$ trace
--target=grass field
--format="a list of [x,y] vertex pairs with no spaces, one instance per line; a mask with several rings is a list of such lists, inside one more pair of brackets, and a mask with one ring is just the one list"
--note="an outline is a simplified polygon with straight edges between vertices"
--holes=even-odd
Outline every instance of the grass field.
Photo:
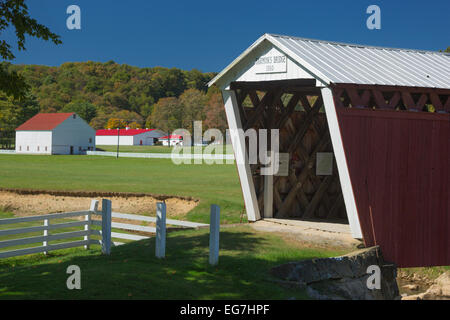
[[[345,253],[337,249],[329,250],[302,247],[297,243],[288,241],[277,235],[256,232],[248,226],[240,226],[221,229],[221,252],[218,266],[212,268],[208,263],[208,251],[209,233],[206,229],[168,233],[166,259],[159,260],[154,257],[154,239],[144,240],[113,248],[111,256],[102,256],[97,245],[90,250],[74,249],[55,251],[47,257],[41,254],[0,260],[0,299],[257,299],[286,299],[294,297],[298,299],[306,298],[305,291],[288,289],[273,282],[269,272],[271,267],[291,261],[320,257],[334,256]],[[81,290],[68,290],[66,286],[67,275],[66,270],[69,265],[78,265],[81,270]]]
[[23,155],[0,155],[0,187],[5,188],[80,191],[98,191],[133,192],[193,197],[200,200],[199,205],[189,213],[187,218],[192,221],[209,223],[209,208],[211,204],[218,204],[221,208],[221,223],[235,223],[240,221],[240,213],[244,208],[237,171],[235,165],[174,165],[169,159],[146,159],[99,157],[93,156],[45,156]]
[[[119,152],[130,153],[171,153],[173,148],[174,147],[160,146],[120,146]],[[233,150],[231,145],[219,145],[217,154],[233,154]],[[97,145],[96,148],[97,151],[101,151],[116,152],[117,150],[117,146],[107,145]],[[191,153],[195,153],[194,147],[182,147],[185,149],[191,148]],[[205,150],[206,147],[202,147],[202,150]],[[215,154],[216,152],[212,153]]]

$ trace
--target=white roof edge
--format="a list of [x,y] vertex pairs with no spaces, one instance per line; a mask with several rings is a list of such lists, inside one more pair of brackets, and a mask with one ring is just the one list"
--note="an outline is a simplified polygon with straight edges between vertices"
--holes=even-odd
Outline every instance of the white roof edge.
[[212,86],[214,84],[221,78],[236,65],[256,47],[263,41],[267,39],[268,34],[264,34],[234,60],[218,74],[211,80],[207,83],[208,87]]
[[224,69],[218,74],[210,81],[207,83],[208,87],[212,86],[242,60],[263,41],[266,40],[270,41],[273,45],[277,47],[293,58],[299,63],[305,67],[314,74],[315,78],[326,85],[328,85],[332,82],[330,80],[315,68],[295,54],[290,50],[281,44],[276,40],[274,35],[266,33],[262,36],[249,47]]

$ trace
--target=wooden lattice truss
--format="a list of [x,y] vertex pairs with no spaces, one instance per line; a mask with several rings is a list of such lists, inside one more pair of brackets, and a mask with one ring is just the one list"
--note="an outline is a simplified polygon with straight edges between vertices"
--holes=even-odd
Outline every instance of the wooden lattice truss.
[[[235,90],[241,119],[244,130],[251,128],[257,129],[280,129],[280,153],[290,153],[289,176],[275,176],[273,182],[273,213],[276,218],[294,217],[310,219],[346,220],[346,213],[336,163],[334,163],[333,174],[329,176],[316,176],[316,156],[318,152],[333,152],[331,141],[323,106],[320,90],[314,87],[260,86],[255,87],[241,83],[234,83],[231,88]],[[260,175],[260,164],[250,165],[260,212],[264,212],[264,176]],[[246,150],[250,149],[247,142]]]
[[450,99],[449,90],[443,89],[421,88],[386,86],[352,85],[354,84],[340,84],[333,87],[333,94],[336,107],[357,107],[379,109],[386,109],[402,111],[450,113]]

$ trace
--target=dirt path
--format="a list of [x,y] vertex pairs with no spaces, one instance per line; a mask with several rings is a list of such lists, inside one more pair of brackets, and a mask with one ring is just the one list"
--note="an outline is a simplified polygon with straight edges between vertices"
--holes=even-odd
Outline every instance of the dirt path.
[[[76,195],[72,196],[67,191],[63,195],[59,195],[42,193],[34,194],[26,193],[22,194],[17,192],[7,191],[0,191],[0,210],[6,212],[11,212],[18,216],[27,216],[63,212],[85,210],[89,208],[92,199],[96,199],[100,200],[103,196],[95,196],[95,194],[88,196],[80,196]],[[128,195],[124,196],[115,195],[106,197],[112,201],[112,210],[118,212],[140,214],[153,214],[156,210],[156,202],[162,201],[152,196],[145,196],[141,195],[137,196]],[[167,218],[184,219],[187,213],[199,203],[195,200],[191,200],[171,197],[165,199],[167,206]],[[101,201],[99,208],[101,210]]]
[[253,229],[266,232],[274,232],[279,234],[288,240],[297,241],[319,247],[330,248],[336,248],[355,249],[362,242],[352,238],[350,232],[346,232],[341,226],[336,224],[334,231],[331,227],[332,224],[327,223],[325,228],[321,228],[319,224],[315,224],[310,222],[306,222],[303,224],[299,221],[297,221],[293,224],[286,224],[265,220],[261,220],[251,224]]

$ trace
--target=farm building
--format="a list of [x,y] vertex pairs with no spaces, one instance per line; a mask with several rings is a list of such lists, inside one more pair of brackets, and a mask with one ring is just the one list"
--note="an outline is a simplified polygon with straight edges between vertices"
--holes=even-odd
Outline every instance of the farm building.
[[39,154],[82,154],[88,150],[95,150],[95,130],[90,127],[84,120],[74,113],[40,113],[31,118],[16,129],[16,153]]
[[150,146],[154,144],[157,140],[159,138],[165,135],[164,131],[153,129],[133,129],[128,128],[119,130],[115,129],[111,129],[97,130],[96,135],[96,145],[117,145],[119,139],[119,144],[125,146],[129,146],[146,145]]
[[236,135],[232,141],[248,218],[251,222],[270,217],[333,222],[338,221],[349,223],[353,237],[363,239],[366,246],[380,245],[385,258],[401,267],[450,265],[450,55],[445,53],[346,44],[284,36],[265,34],[213,79],[208,85],[217,85],[222,91],[227,119],[230,131],[241,129],[279,129],[280,153],[286,159],[279,164],[285,168],[276,175],[260,175],[262,165],[248,163],[249,144],[243,135]]
[[170,143],[170,146],[182,146],[183,144],[183,139],[181,135],[171,135],[169,136],[164,136],[158,139],[162,144],[164,146],[169,146]]

